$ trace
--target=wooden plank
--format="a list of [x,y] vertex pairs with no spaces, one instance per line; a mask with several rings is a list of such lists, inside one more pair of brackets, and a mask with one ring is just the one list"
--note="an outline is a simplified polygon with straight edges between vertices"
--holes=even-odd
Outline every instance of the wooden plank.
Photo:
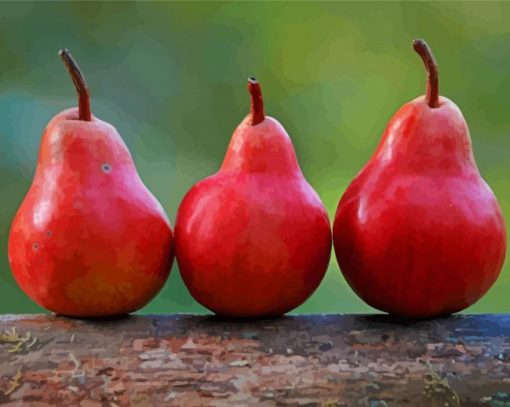
[[275,319],[243,322],[222,320],[211,316],[176,315],[166,316],[132,316],[116,320],[89,321],[68,319],[49,315],[25,316],[5,315],[0,317],[0,404],[9,405],[138,406],[161,405],[246,405],[409,406],[510,406],[510,315],[469,315],[417,322],[396,319],[383,315],[325,315],[291,316]]

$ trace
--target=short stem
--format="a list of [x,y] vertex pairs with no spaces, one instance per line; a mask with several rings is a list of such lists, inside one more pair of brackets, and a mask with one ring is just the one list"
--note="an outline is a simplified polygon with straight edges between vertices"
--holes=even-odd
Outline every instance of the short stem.
[[254,125],[261,123],[265,117],[264,110],[262,93],[261,88],[257,80],[253,77],[248,77],[248,89],[250,93],[251,99],[251,124]]
[[79,120],[87,121],[91,121],[92,119],[90,103],[90,97],[86,81],[77,64],[70,53],[68,49],[61,49],[58,54],[64,63],[67,69],[70,74],[77,91],[79,100]]
[[438,80],[439,74],[437,64],[433,54],[430,48],[426,42],[422,39],[414,40],[413,45],[414,50],[419,54],[423,61],[425,65],[428,72],[428,80],[427,93],[426,97],[428,105],[432,108],[437,108],[439,105],[439,85]]

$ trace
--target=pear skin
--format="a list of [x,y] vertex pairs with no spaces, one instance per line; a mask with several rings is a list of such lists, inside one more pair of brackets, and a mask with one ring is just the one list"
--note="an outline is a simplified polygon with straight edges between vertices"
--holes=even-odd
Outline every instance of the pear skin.
[[350,286],[368,304],[380,310],[401,316],[425,318],[458,312],[473,304],[485,294],[497,279],[503,265],[506,248],[506,234],[501,209],[495,196],[480,174],[474,159],[468,126],[459,108],[449,99],[439,96],[437,63],[424,40],[416,40],[413,47],[422,57],[429,74],[427,94],[404,105],[391,119],[373,156],[345,191],[339,203],[334,222],[333,233],[335,253],[342,272]]
[[173,237],[169,221],[161,205],[141,181],[127,147],[114,127],[91,114],[88,90],[84,77],[68,51],[64,49],[60,54],[71,74],[79,95],[79,107],[63,111],[52,119],[43,134],[36,171],[33,182],[14,219],[10,231],[8,253],[12,272],[21,289],[40,306],[59,314],[76,317],[100,317],[130,313],[142,307],[152,299],[165,283],[173,261]]
[[222,166],[218,172],[193,186],[180,205],[175,224],[176,255],[181,275],[192,296],[200,303],[217,314],[230,317],[251,318],[285,314],[303,303],[319,285],[328,267],[331,248],[331,233],[327,212],[317,194],[305,179],[299,167],[291,140],[282,126],[275,119],[265,116],[260,86],[254,78],[250,78],[248,84],[252,104],[251,111],[234,132]]

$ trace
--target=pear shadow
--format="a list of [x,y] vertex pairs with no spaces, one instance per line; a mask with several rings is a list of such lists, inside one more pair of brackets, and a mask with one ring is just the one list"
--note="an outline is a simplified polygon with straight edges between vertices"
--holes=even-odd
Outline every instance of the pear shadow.
[[438,316],[430,317],[408,317],[390,314],[376,314],[356,315],[356,320],[362,323],[371,324],[375,323],[378,324],[394,325],[399,326],[412,326],[428,322],[443,321],[450,319],[454,319],[456,316],[450,313],[446,313]]
[[237,317],[218,314],[211,314],[202,316],[202,322],[219,323],[243,323],[262,322],[282,320],[288,319],[287,315],[269,315],[265,316],[245,317]]
[[89,317],[85,316],[76,316],[53,313],[54,317],[68,320],[73,321],[78,321],[91,322],[104,323],[121,321],[125,321],[136,318],[136,316],[128,313],[124,314],[113,315],[103,316],[93,316]]

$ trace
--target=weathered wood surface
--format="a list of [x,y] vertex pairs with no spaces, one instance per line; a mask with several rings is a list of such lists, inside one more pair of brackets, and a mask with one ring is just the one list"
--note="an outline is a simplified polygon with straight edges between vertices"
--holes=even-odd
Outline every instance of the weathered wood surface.
[[20,316],[6,315],[0,317],[0,405],[138,406],[181,405],[259,405],[420,406],[510,406],[510,316],[498,315],[462,316],[413,323],[393,319],[387,316],[325,315],[300,316],[249,322],[227,321],[205,316],[133,316],[117,320],[92,321],[74,320],[52,316]]

